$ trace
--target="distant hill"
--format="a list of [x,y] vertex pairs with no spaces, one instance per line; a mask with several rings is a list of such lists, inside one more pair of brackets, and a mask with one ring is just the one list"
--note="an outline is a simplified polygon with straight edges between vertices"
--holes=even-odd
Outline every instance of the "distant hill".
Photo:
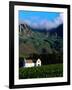
[[59,25],[57,28],[51,29],[47,32],[51,32],[49,33],[54,34],[56,31],[57,35],[58,36],[63,37],[63,24]]

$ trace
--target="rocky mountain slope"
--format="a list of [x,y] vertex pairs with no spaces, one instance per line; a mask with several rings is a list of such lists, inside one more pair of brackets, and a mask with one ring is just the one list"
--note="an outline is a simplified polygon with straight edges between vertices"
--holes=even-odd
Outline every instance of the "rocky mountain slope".
[[36,54],[46,54],[50,53],[48,54],[56,53],[60,53],[61,52],[62,54],[63,50],[63,25],[62,24],[56,28],[48,30],[42,29],[43,30],[37,29],[35,27],[35,29],[31,27],[25,23],[24,24],[20,24],[19,27],[19,55],[24,57],[25,56],[29,54],[35,53]]

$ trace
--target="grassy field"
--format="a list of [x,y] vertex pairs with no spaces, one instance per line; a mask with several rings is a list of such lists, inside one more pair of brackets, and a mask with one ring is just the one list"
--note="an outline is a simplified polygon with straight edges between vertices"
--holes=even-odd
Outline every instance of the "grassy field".
[[44,65],[40,67],[36,67],[26,68],[20,68],[19,71],[19,79],[23,79],[36,78],[44,78],[57,77],[62,77],[63,75],[63,64],[51,64],[49,65]]

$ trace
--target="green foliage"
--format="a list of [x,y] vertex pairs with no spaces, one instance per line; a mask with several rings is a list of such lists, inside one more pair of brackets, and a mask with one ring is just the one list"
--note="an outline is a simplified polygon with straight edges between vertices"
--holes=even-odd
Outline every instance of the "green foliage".
[[34,78],[43,78],[56,77],[62,77],[63,75],[63,64],[49,64],[51,65],[46,65],[39,67],[23,68],[20,68],[19,71],[19,79],[23,79]]
[[[32,32],[32,35],[31,36],[27,36],[27,35],[19,35],[19,42],[20,42],[19,46],[21,46],[20,48],[22,48],[22,46],[21,45],[23,44],[26,45],[27,47],[29,47],[31,44],[33,48],[32,49],[34,49],[34,51],[41,54],[42,53],[42,49],[45,48],[47,50],[47,53],[53,53],[53,50],[54,52],[59,52],[62,51],[62,47],[63,47],[63,39],[59,37],[58,38],[53,38],[52,36],[46,37],[46,35],[44,33],[40,33],[40,32]],[[28,51],[29,50],[29,48],[27,48],[27,50],[26,51]],[[22,52],[29,53],[24,51]],[[23,48],[25,48],[24,46]],[[27,45],[28,45],[28,46]],[[32,52],[31,52],[32,53]]]

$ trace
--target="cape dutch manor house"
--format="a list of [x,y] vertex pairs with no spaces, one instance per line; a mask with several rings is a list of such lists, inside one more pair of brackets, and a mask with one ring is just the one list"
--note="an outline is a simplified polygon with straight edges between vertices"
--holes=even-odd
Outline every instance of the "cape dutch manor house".
[[[24,59],[22,57],[21,62],[19,62],[19,67],[35,67],[35,66],[41,66],[41,60],[39,58],[37,60],[32,60],[32,59]],[[22,60],[23,59],[23,60]]]

